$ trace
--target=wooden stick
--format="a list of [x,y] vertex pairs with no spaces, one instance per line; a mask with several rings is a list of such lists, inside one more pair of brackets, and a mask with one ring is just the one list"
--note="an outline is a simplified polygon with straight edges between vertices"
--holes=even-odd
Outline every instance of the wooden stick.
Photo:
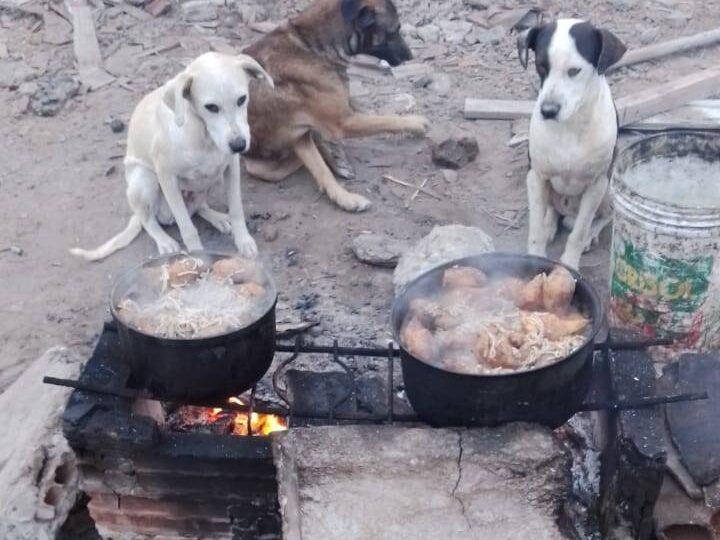
[[423,186],[419,186],[400,180],[389,175],[383,175],[382,178],[388,181],[413,189],[417,190],[426,194],[438,200],[442,200],[442,197],[437,194],[431,190],[427,189]]
[[531,116],[534,106],[534,101],[479,99],[469,98],[465,100],[464,117],[468,119],[503,120],[514,120]]
[[618,99],[616,103],[617,107],[620,127],[626,126],[675,108],[693,100],[703,99],[716,93],[720,87],[720,68],[714,68],[677,79],[665,84],[649,88],[641,92]]
[[81,82],[90,89],[97,89],[112,82],[115,78],[102,69],[103,62],[95,30],[95,20],[90,7],[85,0],[66,0],[65,5],[72,17],[74,50]]
[[619,62],[608,69],[608,73],[612,72],[623,67],[652,60],[693,49],[707,46],[720,42],[720,28],[716,28],[705,32],[643,47],[629,51],[625,55]]

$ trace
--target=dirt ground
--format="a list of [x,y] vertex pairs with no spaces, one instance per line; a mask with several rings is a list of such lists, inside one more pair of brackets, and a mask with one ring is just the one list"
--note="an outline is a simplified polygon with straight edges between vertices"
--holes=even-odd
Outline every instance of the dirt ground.
[[[118,274],[154,253],[154,246],[145,233],[128,248],[100,263],[89,264],[67,254],[71,246],[95,247],[123,228],[129,216],[122,165],[126,133],[114,133],[109,124],[111,118],[127,122],[140,96],[163,83],[195,55],[208,50],[236,50],[260,38],[266,22],[278,21],[307,5],[309,0],[258,0],[221,5],[208,22],[187,22],[189,10],[175,4],[170,13],[144,21],[123,11],[122,4],[100,3],[96,9],[99,45],[114,82],[94,92],[81,92],[67,101],[56,116],[41,118],[28,109],[28,99],[46,75],[58,72],[77,78],[67,12],[62,3],[30,1],[20,5],[21,12],[0,0],[0,249],[16,246],[22,249],[0,251],[0,390],[10,383],[25,365],[52,345],[63,344],[88,350],[106,317],[109,288]],[[393,273],[357,262],[349,247],[352,239],[364,230],[411,242],[425,235],[434,225],[456,223],[479,226],[495,237],[499,250],[522,250],[527,230],[525,179],[527,168],[527,147],[510,148],[511,122],[469,122],[461,118],[464,97],[533,99],[534,72],[525,72],[517,62],[514,38],[506,33],[483,29],[475,23],[493,14],[532,5],[522,0],[396,0],[417,62],[429,64],[429,86],[387,73],[359,70],[352,78],[353,93],[362,109],[424,114],[431,120],[434,134],[463,130],[478,138],[479,157],[448,180],[432,162],[426,139],[380,137],[348,142],[345,146],[358,175],[347,186],[371,198],[374,204],[368,212],[355,215],[341,211],[321,195],[305,171],[296,174],[282,184],[267,184],[245,176],[243,187],[247,215],[264,260],[270,266],[281,292],[280,319],[319,321],[313,338],[328,343],[334,336],[348,343],[384,343],[389,337],[388,325]],[[708,29],[720,25],[720,1],[671,0],[586,2],[565,0],[540,3],[554,16],[583,16],[614,31],[630,48]],[[616,97],[710,66],[718,53],[717,47],[623,70],[610,77]],[[585,257],[583,270],[606,289],[609,235],[606,231],[602,246]],[[421,194],[410,202],[413,191],[381,179],[384,173],[415,184],[425,179],[441,200]],[[231,248],[232,241],[200,223],[201,236],[208,248]],[[550,253],[558,255],[562,246],[556,243]]]

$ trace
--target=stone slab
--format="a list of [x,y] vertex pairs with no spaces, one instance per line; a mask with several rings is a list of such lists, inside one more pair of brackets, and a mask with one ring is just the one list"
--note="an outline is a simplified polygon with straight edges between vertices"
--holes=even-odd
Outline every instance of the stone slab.
[[514,424],[498,428],[465,430],[375,426],[321,427],[291,430],[275,437],[274,451],[279,483],[279,496],[283,520],[283,537],[287,540],[462,540],[474,539],[513,540],[557,540],[565,537],[555,521],[569,486],[569,459],[550,431],[536,425]]

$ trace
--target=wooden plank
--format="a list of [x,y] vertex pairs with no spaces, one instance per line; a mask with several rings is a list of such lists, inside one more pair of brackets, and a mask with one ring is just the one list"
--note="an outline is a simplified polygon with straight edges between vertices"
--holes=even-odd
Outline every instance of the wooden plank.
[[619,125],[623,127],[675,108],[693,100],[704,99],[720,91],[720,68],[707,70],[674,80],[668,83],[652,87],[638,93],[618,99],[616,103],[619,117]]
[[512,120],[529,117],[532,113],[535,103],[531,101],[507,100],[480,99],[469,98],[465,100],[464,117],[468,119],[503,120]]
[[720,100],[698,100],[677,108],[651,117],[634,124],[627,125],[623,129],[649,132],[677,129],[694,130],[720,130]]
[[720,42],[720,28],[717,28],[694,35],[679,38],[665,42],[658,43],[628,51],[619,62],[608,69],[608,73],[612,72],[623,67],[660,58],[674,54],[714,44]]
[[94,18],[91,8],[85,0],[65,0],[65,4],[72,17],[74,50],[81,82],[90,89],[96,89],[111,83],[115,78],[102,69],[103,62],[95,31]]

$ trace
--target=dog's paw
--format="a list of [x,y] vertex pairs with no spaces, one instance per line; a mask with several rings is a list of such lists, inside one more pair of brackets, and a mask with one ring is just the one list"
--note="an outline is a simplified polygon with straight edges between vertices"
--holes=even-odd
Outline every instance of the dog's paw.
[[240,256],[246,258],[253,258],[257,257],[258,253],[257,245],[254,239],[248,234],[244,235],[238,236],[235,239],[235,244],[237,249]]
[[344,193],[336,198],[335,201],[340,207],[349,212],[361,212],[365,211],[371,207],[371,201],[360,195],[352,193]]
[[230,218],[228,214],[221,213],[217,213],[217,215],[213,216],[212,219],[208,219],[209,224],[220,232],[224,234],[230,234],[232,231],[232,226]]
[[157,248],[160,255],[166,255],[179,252],[180,250],[180,245],[173,238],[168,237],[157,241]]
[[404,117],[406,124],[405,131],[411,134],[421,136],[425,135],[428,131],[430,126],[430,122],[426,117],[417,115],[412,115],[410,116],[406,116]]

